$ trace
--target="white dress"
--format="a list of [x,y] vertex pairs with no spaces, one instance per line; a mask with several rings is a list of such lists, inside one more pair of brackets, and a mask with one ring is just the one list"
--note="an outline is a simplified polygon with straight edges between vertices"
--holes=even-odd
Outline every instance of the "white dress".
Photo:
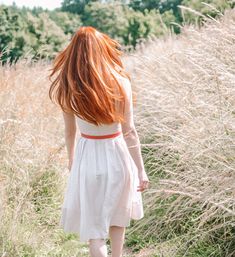
[[69,175],[63,203],[61,210],[60,226],[65,232],[78,233],[80,241],[86,242],[90,239],[105,239],[109,237],[109,226],[115,225],[125,227],[129,226],[131,219],[140,220],[144,215],[141,192],[136,191],[139,184],[138,171],[144,170],[143,160],[141,154],[139,138],[137,134],[133,119],[133,112],[131,82],[127,79],[118,75],[119,82],[125,88],[127,95],[125,111],[125,123],[122,124],[117,122],[109,125],[105,125],[97,126],[82,119],[76,116],[76,122],[80,132],[89,135],[103,135],[112,134],[121,130],[123,133],[113,138],[99,139],[93,139],[87,138],[77,135],[73,161]]

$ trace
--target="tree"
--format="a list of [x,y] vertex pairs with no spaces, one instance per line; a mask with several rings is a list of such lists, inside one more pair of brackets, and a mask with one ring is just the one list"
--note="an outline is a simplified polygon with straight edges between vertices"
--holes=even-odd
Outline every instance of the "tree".
[[54,57],[54,55],[64,47],[65,47],[68,41],[69,41],[69,37],[65,35],[65,34],[61,27],[58,26],[54,21],[50,19],[49,14],[46,12],[41,13],[37,16],[34,16],[29,12],[27,16],[28,32],[36,39],[31,44],[31,46],[34,51],[36,55],[40,55],[40,57],[50,57],[48,58]]
[[1,61],[6,62],[4,61],[9,60],[11,62],[16,61],[23,53],[26,49],[27,43],[27,39],[26,35],[27,25],[22,17],[17,11],[14,6],[10,8],[5,6],[0,6],[0,45]]
[[161,14],[167,11],[172,10],[174,15],[175,15],[177,21],[181,22],[182,20],[182,18],[180,14],[180,9],[179,11],[178,5],[180,5],[183,0],[164,0],[166,1],[158,0],[131,0],[129,6],[135,10],[138,10],[144,13],[145,9],[149,10],[158,9]]
[[20,9],[16,7],[12,7],[0,6],[0,44],[1,62],[5,63],[6,61],[13,62],[17,61],[19,58],[27,53],[29,55],[33,58],[37,58],[38,54],[41,57],[54,57],[55,54],[64,47],[69,40],[69,36],[65,35],[63,29],[54,22],[49,16],[48,12],[37,10],[37,12],[33,12],[26,8]]
[[123,10],[124,6],[120,4],[116,3],[107,3],[93,2],[86,5],[82,19],[83,24],[87,26],[92,26],[98,29],[102,32],[106,33],[111,37],[113,37],[117,39],[122,43],[123,43],[123,34],[128,23]]
[[138,42],[152,35],[159,36],[164,35],[168,30],[168,25],[170,28],[170,23],[175,20],[175,18],[173,14],[169,11],[165,12],[164,14],[160,14],[159,10],[150,10],[152,11],[145,10],[145,12],[135,11],[132,9],[126,9],[126,15],[128,22],[128,24],[125,30],[125,34],[123,36],[125,45],[131,45],[135,48]]
[[74,33],[82,24],[81,19],[79,15],[66,12],[54,11],[52,11],[48,13],[50,18],[51,19],[63,30],[66,35],[70,35]]
[[79,14],[83,14],[86,5],[92,2],[97,2],[97,0],[63,0],[61,10],[67,12]]

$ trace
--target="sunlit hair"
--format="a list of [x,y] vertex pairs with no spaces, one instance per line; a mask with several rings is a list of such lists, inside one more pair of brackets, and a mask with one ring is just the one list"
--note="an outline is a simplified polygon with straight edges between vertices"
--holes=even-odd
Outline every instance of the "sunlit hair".
[[[112,39],[107,35],[89,26],[82,26],[72,37],[71,41],[65,49],[59,53],[55,60],[50,76],[49,76],[52,81],[49,91],[49,96],[52,101],[60,105],[63,111],[68,113],[72,113],[87,121],[97,125],[102,124],[109,124],[113,122],[122,122],[123,118],[125,101],[125,92],[112,72],[114,70],[122,76],[130,79],[128,73],[124,71],[124,68],[120,58],[122,54],[120,45],[116,40]],[[55,75],[54,81],[51,79]]]

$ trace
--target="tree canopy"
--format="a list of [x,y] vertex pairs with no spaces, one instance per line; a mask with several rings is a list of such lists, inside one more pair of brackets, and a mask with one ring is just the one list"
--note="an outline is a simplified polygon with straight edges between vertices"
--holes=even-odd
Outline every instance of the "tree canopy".
[[[201,24],[204,16],[208,15],[214,17],[228,8],[234,8],[234,1],[216,0],[204,0],[204,4],[199,0],[99,0],[63,0],[60,8],[50,11],[39,8],[30,9],[26,8],[17,8],[15,5],[11,6],[0,5],[0,57],[3,62],[7,60],[11,62],[15,61],[23,55],[30,54],[33,58],[44,57],[53,58],[56,52],[60,51],[66,45],[73,34],[80,26],[93,26],[112,37],[118,40],[120,43],[129,48],[135,48],[138,43],[152,35],[157,37],[169,32],[180,33],[180,27],[176,24],[189,23],[194,23]],[[190,8],[202,13],[204,15],[198,16],[187,10],[180,10],[179,5]]]

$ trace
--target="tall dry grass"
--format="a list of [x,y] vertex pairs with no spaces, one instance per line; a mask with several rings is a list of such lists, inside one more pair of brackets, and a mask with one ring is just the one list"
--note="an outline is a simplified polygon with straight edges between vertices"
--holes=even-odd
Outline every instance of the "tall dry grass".
[[58,228],[63,192],[67,177],[66,169],[67,161],[67,155],[64,145],[62,116],[59,111],[48,99],[48,74],[49,64],[43,61],[33,63],[25,59],[13,66],[7,65],[0,68],[0,100],[1,104],[0,115],[0,149],[1,153],[0,162],[0,181],[1,203],[0,236],[0,256],[16,257],[21,256],[76,256],[81,256],[87,252],[83,245],[79,245],[75,237],[65,234]]
[[[145,209],[147,218],[142,222],[136,223],[131,230],[139,240],[150,240],[150,244],[167,242],[172,245],[173,252],[164,253],[163,256],[235,256],[235,90],[235,9],[216,20],[208,20],[201,30],[191,27],[184,28],[182,35],[169,37],[164,40],[153,39],[146,44],[141,45],[136,53],[126,58],[126,65],[133,77],[133,83],[137,89],[139,101],[136,121],[142,141],[146,167],[151,177],[152,185],[150,190],[145,193]],[[202,253],[191,253],[197,248],[203,249]],[[207,255],[205,245],[212,247]],[[157,247],[160,256],[161,248]]]
[[[127,232],[127,243],[135,249],[152,245],[153,250],[149,249],[146,256],[204,256],[234,256],[235,190],[234,174],[235,164],[235,85],[235,15],[234,10],[225,14],[221,20],[210,21],[200,30],[188,26],[180,36],[171,36],[164,39],[153,39],[138,48],[136,53],[124,58],[126,67],[131,73],[134,87],[138,92],[135,113],[136,124],[141,140],[146,169],[151,179],[151,189],[144,193],[145,219],[139,222],[135,222]],[[48,100],[47,93],[49,84],[47,79],[49,64],[42,61],[33,64],[25,59],[13,66],[7,65],[0,67],[0,100],[1,104],[0,115],[0,190],[1,194],[0,245],[0,256],[86,256],[87,249],[76,241],[76,236],[64,234],[57,226],[66,178],[67,155],[64,144],[62,118],[59,110]]]

